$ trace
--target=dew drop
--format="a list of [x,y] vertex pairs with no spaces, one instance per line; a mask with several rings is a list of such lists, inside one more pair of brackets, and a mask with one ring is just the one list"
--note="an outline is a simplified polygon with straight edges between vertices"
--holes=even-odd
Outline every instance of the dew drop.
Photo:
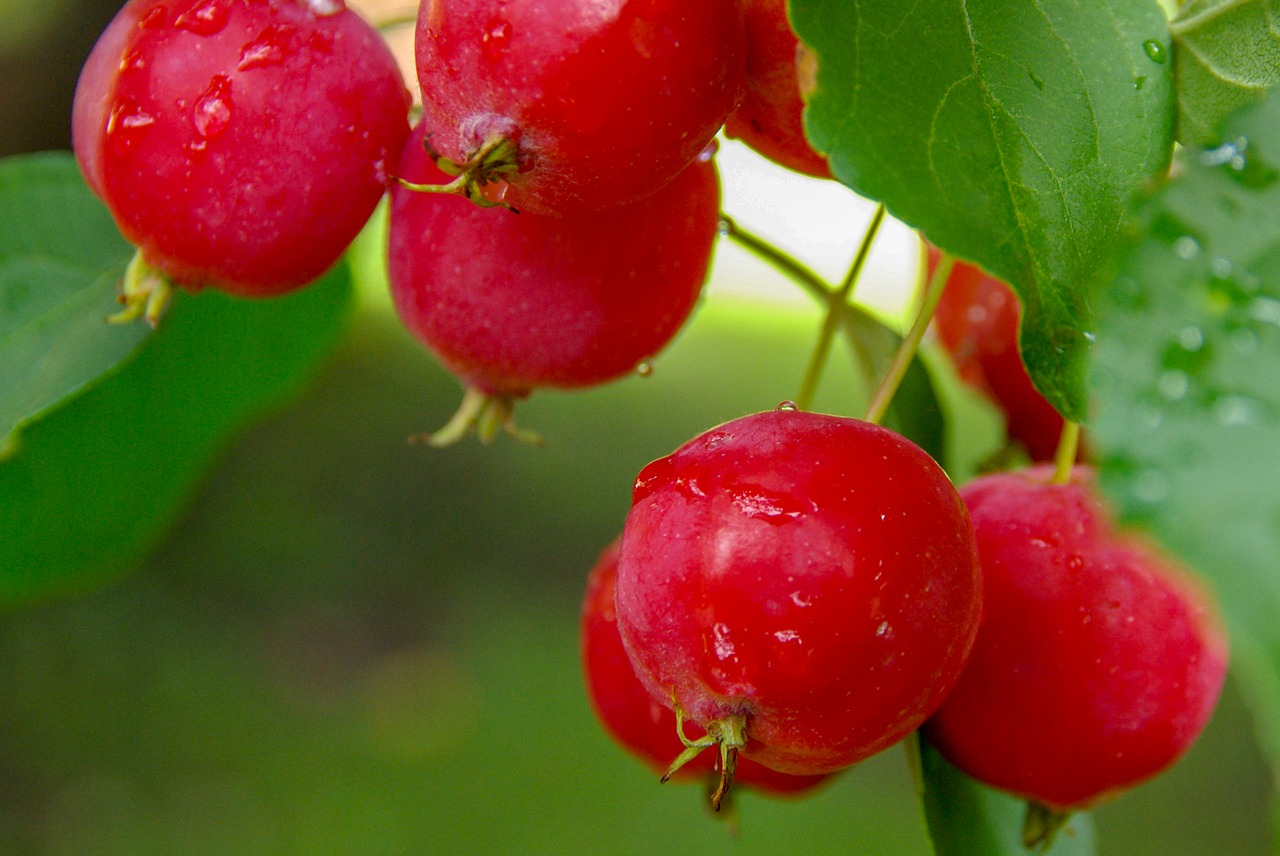
[[1142,43],[1142,47],[1147,56],[1153,61],[1159,64],[1164,64],[1167,59],[1167,51],[1163,44],[1155,39],[1148,39]]
[[713,138],[699,153],[696,159],[698,163],[708,163],[713,160],[718,151],[719,145],[718,140]]
[[800,591],[795,591],[790,594],[790,599],[797,607],[806,608],[812,605],[812,600],[809,596]]
[[1147,79],[1146,75],[1141,75],[1134,78],[1134,90],[1142,90],[1144,86]]
[[805,507],[802,502],[792,497],[768,493],[760,489],[740,488],[733,493],[732,500],[733,504],[744,516],[754,519],[761,519],[774,523],[797,519],[811,509]]
[[1253,320],[1280,328],[1280,300],[1268,297],[1257,297],[1250,302],[1248,311],[1250,316]]
[[135,49],[124,54],[121,59],[118,69],[120,73],[142,69],[147,66],[147,62],[141,50]]
[[876,629],[875,635],[880,638],[885,638],[891,635],[891,628],[890,624],[887,620],[881,622]]
[[327,17],[335,15],[343,11],[345,7],[344,0],[303,0],[305,7],[314,14],[320,17]]
[[1185,372],[1178,370],[1171,370],[1163,373],[1157,381],[1157,388],[1161,396],[1170,401],[1178,401],[1185,398],[1190,389],[1190,378]]
[[221,31],[226,25],[228,18],[228,10],[221,0],[205,0],[180,15],[174,22],[175,26],[201,36],[211,36]]
[[733,434],[723,431],[715,431],[706,435],[703,442],[705,449],[712,450],[732,442],[733,438]]
[[1148,434],[1153,433],[1163,424],[1164,412],[1159,408],[1144,403],[1135,408],[1135,417],[1142,431]]
[[131,100],[123,100],[115,105],[109,115],[106,131],[107,141],[116,157],[128,158],[141,142],[156,121],[155,117],[144,111]]
[[1247,356],[1255,354],[1261,345],[1258,335],[1253,331],[1242,327],[1232,333],[1229,340],[1232,348],[1238,355]]
[[648,361],[640,361],[635,368],[635,373],[642,378],[647,378],[652,376],[654,370],[652,364]]
[[255,40],[242,47],[240,60],[237,69],[241,71],[277,65],[284,61],[286,48],[289,37],[295,32],[295,28],[287,25],[270,25],[262,31]]
[[1215,419],[1222,425],[1226,427],[1242,427],[1256,422],[1263,416],[1263,408],[1259,402],[1246,396],[1237,394],[1222,397],[1215,404],[1213,410]]
[[167,18],[167,10],[162,6],[156,6],[140,19],[138,26],[142,29],[157,29],[164,26]]
[[1045,83],[1043,79],[1037,75],[1032,71],[1028,70],[1029,76],[1033,84],[1038,90],[1043,91],[1045,87]]
[[788,643],[799,643],[803,641],[801,635],[798,631],[791,629],[776,631],[773,635],[779,642]]
[[660,488],[668,484],[673,476],[674,464],[669,456],[654,461],[644,467],[638,475],[633,487],[633,504],[638,503]]
[[785,412],[795,412],[799,411],[799,407],[794,401],[788,400],[784,400],[777,405],[775,409],[776,411]]
[[1196,258],[1201,252],[1201,246],[1194,238],[1188,235],[1183,235],[1175,240],[1173,246],[1174,253],[1181,259],[1185,261],[1190,261]]
[[496,60],[502,57],[508,49],[512,32],[512,27],[509,21],[498,19],[491,22],[482,36],[481,49],[487,59]]
[[1178,333],[1177,339],[1180,347],[1184,350],[1190,352],[1198,352],[1203,348],[1205,341],[1204,331],[1199,326],[1189,325],[1182,328]]
[[1228,279],[1232,276],[1234,269],[1234,264],[1230,259],[1220,256],[1216,256],[1210,262],[1209,267],[1210,273],[1213,277],[1221,279]]
[[722,661],[732,659],[737,652],[729,637],[731,632],[729,626],[723,623],[715,623],[712,628],[713,636],[713,648],[716,658]]
[[193,122],[198,133],[205,138],[213,138],[223,133],[231,120],[232,108],[230,78],[224,75],[215,75],[209,86],[196,102],[193,108]]
[[1169,495],[1169,481],[1167,475],[1159,470],[1153,468],[1144,470],[1136,476],[1133,485],[1133,492],[1135,497],[1142,502],[1149,504],[1154,504],[1163,501]]
[[1237,137],[1223,143],[1216,147],[1202,151],[1199,156],[1200,162],[1206,166],[1227,166],[1238,171],[1243,170],[1246,165],[1246,153],[1249,141],[1244,137]]

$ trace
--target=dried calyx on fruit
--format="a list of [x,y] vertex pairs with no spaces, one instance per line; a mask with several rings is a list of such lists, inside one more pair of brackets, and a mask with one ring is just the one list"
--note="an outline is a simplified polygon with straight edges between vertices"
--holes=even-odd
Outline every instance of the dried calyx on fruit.
[[[636,371],[663,348],[683,326],[700,296],[718,229],[719,184],[710,149],[670,183],[646,199],[603,213],[556,217],[479,208],[458,197],[419,193],[403,188],[392,188],[388,250],[391,291],[400,320],[468,387],[463,406],[447,427],[426,439],[437,445],[450,443],[475,427],[485,440],[501,429],[524,437],[510,421],[513,404],[537,388],[573,389],[598,385]],[[407,145],[400,166],[402,176],[416,182],[440,176],[421,144],[424,129],[418,128]]]
[[499,204],[530,212],[556,214],[626,205],[657,191],[693,161],[714,136],[742,94],[745,47],[743,15],[738,0],[702,0],[696,3],[654,3],[643,0],[552,0],[428,0],[420,6],[416,35],[417,72],[422,91],[424,136],[446,177],[421,184],[454,191],[483,204]]

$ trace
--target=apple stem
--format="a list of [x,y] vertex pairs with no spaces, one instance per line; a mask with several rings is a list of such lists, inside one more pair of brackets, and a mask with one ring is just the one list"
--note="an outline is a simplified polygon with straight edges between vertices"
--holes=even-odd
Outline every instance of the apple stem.
[[720,216],[720,230],[722,234],[794,282],[820,303],[828,305],[832,299],[833,288],[819,275],[784,251],[740,226],[733,218],[722,212]]
[[920,344],[938,306],[955,261],[954,257],[944,251],[924,290],[920,309],[912,326],[900,344],[891,363],[874,395],[864,418],[869,422],[877,424],[883,419],[899,387],[919,349]]
[[455,161],[436,152],[427,141],[424,145],[440,170],[454,179],[444,184],[415,183],[399,177],[392,178],[401,187],[416,192],[461,195],[482,208],[501,207],[515,213],[519,213],[515,208],[504,202],[490,199],[483,194],[484,185],[504,180],[509,175],[518,171],[518,153],[516,143],[501,134],[486,139],[464,162]]
[[1058,834],[1070,819],[1072,812],[1053,808],[1033,800],[1027,802],[1022,832],[1023,846],[1030,851],[1047,852],[1052,846]]
[[147,263],[140,248],[135,253],[128,264],[123,277],[118,301],[125,307],[105,320],[112,324],[127,323],[141,317],[154,329],[167,308],[172,298],[174,287],[166,274]]
[[1063,427],[1055,454],[1055,471],[1051,483],[1061,485],[1070,484],[1073,468],[1078,454],[1080,433],[1080,424],[1072,421],[1065,421]]
[[794,400],[799,410],[811,409],[818,385],[837,330],[845,317],[847,306],[886,214],[885,206],[882,202],[877,207],[860,243],[857,253],[840,287],[834,290],[827,290],[825,296],[826,312],[814,350],[802,381],[800,391]]
[[424,443],[440,449],[455,444],[474,430],[481,442],[488,445],[500,430],[518,441],[539,447],[545,443],[539,434],[519,428],[514,422],[515,397],[490,394],[474,387],[467,387],[459,408],[443,427],[434,432],[411,436],[410,443]]
[[732,714],[708,723],[706,735],[693,741],[684,734],[684,715],[681,705],[672,697],[673,708],[676,718],[677,735],[685,748],[660,777],[660,783],[666,783],[679,769],[699,755],[703,750],[716,745],[720,755],[718,764],[719,774],[719,783],[710,797],[712,808],[718,812],[729,793],[736,771],[738,752],[746,743],[745,714]]

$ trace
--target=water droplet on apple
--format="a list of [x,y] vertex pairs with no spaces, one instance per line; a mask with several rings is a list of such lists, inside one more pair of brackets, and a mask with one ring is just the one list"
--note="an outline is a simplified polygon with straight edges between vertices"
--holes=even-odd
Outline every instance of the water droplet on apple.
[[228,10],[221,0],[205,0],[180,15],[175,21],[175,26],[201,36],[208,36],[216,34],[225,28],[228,18]]
[[794,401],[786,400],[778,404],[775,409],[781,412],[796,412],[800,410],[798,406]]
[[145,137],[156,121],[155,117],[143,110],[132,100],[123,100],[115,105],[109,115],[106,131],[107,140],[112,151],[117,157],[126,158],[130,156]]
[[345,9],[345,3],[341,0],[304,0],[305,7],[314,14],[320,17],[326,17],[335,15],[341,12]]
[[278,65],[284,60],[288,41],[296,29],[287,25],[273,25],[264,29],[255,40],[242,47],[240,60],[237,70],[247,70]]
[[485,57],[491,60],[497,60],[503,57],[508,49],[512,32],[512,27],[509,21],[495,18],[485,29],[481,42],[481,49]]
[[232,114],[231,79],[224,75],[215,75],[209,86],[196,102],[193,108],[193,122],[198,133],[205,138],[213,138],[223,133],[230,122]]
[[164,6],[156,6],[140,19],[138,23],[139,28],[144,29],[159,29],[165,25],[167,18],[167,12]]

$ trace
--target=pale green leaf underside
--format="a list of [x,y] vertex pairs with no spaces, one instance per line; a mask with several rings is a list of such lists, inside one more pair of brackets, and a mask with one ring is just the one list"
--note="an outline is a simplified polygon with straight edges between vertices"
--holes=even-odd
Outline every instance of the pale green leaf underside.
[[1177,87],[1177,139],[1187,145],[1203,145],[1209,141],[1218,122],[1247,103],[1263,96],[1268,89],[1280,82],[1280,0],[1193,0],[1183,7],[1169,24],[1173,38]]
[[793,0],[791,8],[796,30],[819,58],[817,85],[806,115],[806,129],[816,147],[829,155],[834,174],[859,193],[883,201],[896,217],[922,230],[928,240],[1014,284],[1025,305],[1023,353],[1039,388],[1066,414],[1082,420],[1086,415],[1084,360],[1088,345],[1087,283],[1108,255],[1129,194],[1166,163],[1172,142],[1173,105],[1171,64],[1151,59],[1143,43],[1152,42],[1168,53],[1168,34],[1163,13],[1154,0],[1012,0],[968,4],[962,0],[921,0],[913,3]]
[[1214,584],[1231,629],[1233,665],[1256,712],[1261,737],[1274,769],[1280,774],[1280,482],[1280,204],[1280,99],[1271,97],[1229,121],[1221,132],[1232,143],[1206,151],[1186,150],[1180,175],[1137,207],[1133,229],[1119,256],[1115,284],[1101,295],[1095,375],[1097,411],[1092,440],[1103,457],[1103,483],[1128,520],[1141,522]]

